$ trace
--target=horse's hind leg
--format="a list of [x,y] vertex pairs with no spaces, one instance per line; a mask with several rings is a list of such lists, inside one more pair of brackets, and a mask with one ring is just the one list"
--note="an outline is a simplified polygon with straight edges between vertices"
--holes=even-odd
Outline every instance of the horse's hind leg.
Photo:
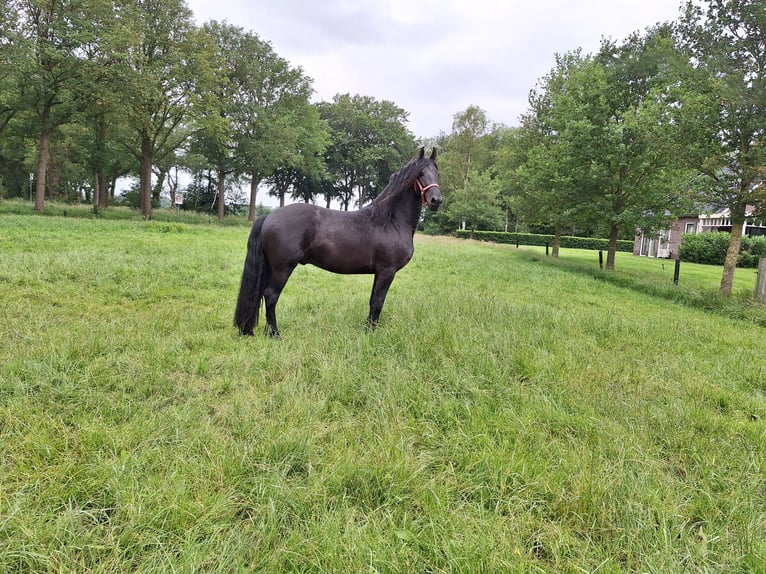
[[267,325],[265,329],[266,335],[270,337],[280,338],[280,333],[277,325],[276,314],[276,306],[282,291],[294,268],[288,268],[286,269],[274,270],[269,284],[264,293],[265,310]]

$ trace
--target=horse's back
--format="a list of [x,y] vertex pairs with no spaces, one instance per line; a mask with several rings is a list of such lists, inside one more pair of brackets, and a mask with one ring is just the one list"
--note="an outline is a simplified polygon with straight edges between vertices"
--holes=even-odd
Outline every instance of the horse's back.
[[264,225],[268,228],[283,228],[287,226],[305,226],[309,224],[316,218],[319,211],[326,209],[315,205],[304,203],[294,203],[276,209],[269,214]]

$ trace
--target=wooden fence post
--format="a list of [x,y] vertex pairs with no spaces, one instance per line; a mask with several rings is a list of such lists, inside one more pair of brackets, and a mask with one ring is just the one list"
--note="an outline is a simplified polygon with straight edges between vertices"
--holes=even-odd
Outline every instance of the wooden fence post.
[[756,284],[755,295],[758,300],[762,302],[766,302],[766,258],[760,258],[759,260]]

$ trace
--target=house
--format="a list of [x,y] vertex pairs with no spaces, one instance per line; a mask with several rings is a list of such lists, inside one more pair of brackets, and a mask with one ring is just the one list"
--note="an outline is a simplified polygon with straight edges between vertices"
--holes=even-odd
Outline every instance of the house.
[[[677,258],[678,250],[684,233],[701,233],[713,231],[731,232],[730,210],[726,208],[710,213],[682,217],[672,222],[669,228],[654,235],[644,235],[639,229],[635,238],[633,251],[633,255],[673,259]],[[743,234],[752,236],[761,235],[766,235],[766,225],[752,220],[747,220],[744,225]],[[752,215],[754,209],[748,208],[747,213],[748,217]]]

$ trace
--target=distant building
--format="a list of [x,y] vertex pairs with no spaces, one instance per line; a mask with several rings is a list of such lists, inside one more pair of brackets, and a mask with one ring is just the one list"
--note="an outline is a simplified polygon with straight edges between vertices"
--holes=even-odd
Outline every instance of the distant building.
[[[676,259],[683,233],[702,233],[716,231],[731,232],[730,210],[726,208],[712,213],[681,217],[673,222],[668,229],[662,230],[659,234],[645,235],[639,229],[635,238],[633,253],[635,255],[662,258]],[[751,236],[766,235],[766,225],[747,219],[744,225],[743,234]],[[746,215],[750,217],[753,211],[751,207],[747,209]]]

